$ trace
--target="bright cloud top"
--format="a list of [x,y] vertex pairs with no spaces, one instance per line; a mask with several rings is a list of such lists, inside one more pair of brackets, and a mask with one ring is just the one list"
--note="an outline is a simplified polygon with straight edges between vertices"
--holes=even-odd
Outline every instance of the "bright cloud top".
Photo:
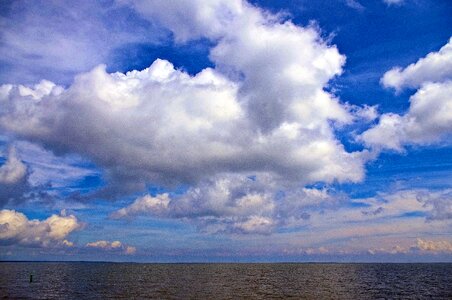
[[452,80],[452,37],[447,44],[442,47],[439,51],[430,53],[424,58],[419,59],[416,63],[411,64],[405,68],[396,67],[385,73],[381,81],[384,86],[393,88],[399,91],[405,88],[418,88],[428,82],[442,82]]
[[53,215],[43,221],[35,220],[30,220],[23,214],[17,211],[4,209],[0,211],[0,243],[7,244],[15,244],[29,246],[51,247],[66,246],[73,246],[73,243],[66,239],[71,232],[82,228],[82,225],[74,215],[65,215],[65,212],[61,215]]

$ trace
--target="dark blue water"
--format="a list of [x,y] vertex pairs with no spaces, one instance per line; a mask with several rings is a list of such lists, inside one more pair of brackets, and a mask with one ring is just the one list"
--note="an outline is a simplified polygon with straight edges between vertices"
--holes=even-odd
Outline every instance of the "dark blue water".
[[[2,262],[0,266],[0,296],[7,299],[106,299],[111,298],[124,299],[128,298],[143,299],[155,298],[160,299],[257,299],[280,298],[313,299],[376,299],[380,298],[411,299],[452,299],[452,264],[155,264],[101,263],[36,263],[22,262],[18,263]],[[29,274],[33,274],[33,283],[29,282]]]

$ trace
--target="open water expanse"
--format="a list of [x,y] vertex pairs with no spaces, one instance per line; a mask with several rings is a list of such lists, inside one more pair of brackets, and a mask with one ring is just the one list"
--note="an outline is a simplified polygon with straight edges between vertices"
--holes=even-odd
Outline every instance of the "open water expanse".
[[[124,299],[128,298],[143,299],[263,299],[282,298],[315,299],[452,299],[452,264],[288,264],[154,264],[62,262],[51,263],[45,262],[0,262],[0,297],[8,299]],[[33,283],[29,282],[30,274],[33,274]]]

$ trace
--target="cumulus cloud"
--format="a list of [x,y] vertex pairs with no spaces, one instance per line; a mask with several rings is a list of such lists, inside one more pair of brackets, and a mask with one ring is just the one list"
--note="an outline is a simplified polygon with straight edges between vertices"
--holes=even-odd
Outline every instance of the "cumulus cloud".
[[439,240],[435,241],[431,240],[424,240],[420,238],[417,239],[417,244],[412,248],[417,249],[422,251],[433,252],[439,252],[452,253],[452,243],[448,241],[444,240]]
[[419,59],[416,63],[411,64],[405,68],[396,67],[385,73],[381,81],[384,86],[393,88],[399,91],[405,88],[418,88],[427,82],[444,82],[452,79],[452,37],[446,45],[442,47],[439,51],[430,53],[424,58]]
[[0,127],[21,138],[42,144],[56,153],[79,153],[105,170],[110,192],[140,191],[150,183],[168,186],[181,183],[195,184],[206,178],[223,174],[251,174],[264,173],[284,185],[296,183],[302,185],[317,182],[356,182],[363,179],[367,152],[347,152],[335,135],[335,127],[352,122],[355,117],[348,106],[343,104],[333,95],[323,90],[329,80],[341,73],[345,59],[336,48],[322,40],[317,29],[313,27],[301,27],[270,14],[242,1],[182,1],[175,4],[165,1],[124,1],[144,16],[173,32],[175,39],[180,42],[201,38],[211,39],[214,44],[209,55],[216,68],[208,68],[192,76],[175,68],[170,62],[158,59],[146,70],[110,74],[101,66],[78,76],[67,90],[44,81],[33,87],[17,85],[3,85],[1,94]]
[[383,248],[369,248],[367,252],[372,255],[381,254],[404,254],[408,253],[408,249],[399,245],[396,245],[389,249]]
[[423,203],[423,207],[428,209],[427,214],[427,221],[442,220],[452,220],[452,189],[445,189],[445,190],[434,192],[420,191],[417,196],[417,200]]
[[394,246],[390,249],[384,248],[372,248],[367,251],[372,255],[377,254],[397,254],[416,253],[420,251],[425,254],[429,253],[436,254],[446,253],[447,254],[452,253],[452,242],[445,240],[429,240],[421,238],[417,238],[415,243],[408,247],[404,247],[399,245]]
[[53,215],[44,220],[30,220],[22,213],[12,210],[5,209],[0,211],[0,243],[10,245],[36,246],[43,247],[73,246],[73,243],[66,239],[70,233],[81,228],[83,226],[78,219],[73,215],[66,215],[63,213],[60,215]]
[[269,178],[265,176],[256,176],[252,178],[237,175],[219,176],[214,179],[205,180],[182,195],[169,196],[168,194],[159,194],[155,196],[147,195],[138,198],[131,204],[113,213],[111,217],[116,219],[129,218],[142,215],[160,218],[175,218],[184,220],[194,224],[201,230],[212,233],[218,232],[254,234],[270,234],[280,227],[288,227],[306,223],[309,218],[308,210],[313,207],[317,208],[335,203],[334,196],[325,190],[302,188],[283,191]]
[[[234,176],[232,177],[220,177],[215,180],[210,180],[190,189],[182,195],[159,194],[155,196],[147,195],[138,198],[131,204],[114,212],[111,217],[115,219],[131,219],[137,216],[147,216],[159,218],[176,218],[195,224],[200,230],[212,232],[270,234],[280,229],[313,224],[320,225],[327,220],[329,225],[334,224],[335,229],[344,226],[343,221],[360,223],[391,218],[401,218],[410,214],[415,214],[427,222],[442,221],[447,221],[452,218],[451,189],[445,189],[436,191],[424,189],[402,190],[390,193],[380,193],[373,197],[361,199],[349,199],[345,196],[325,189],[305,188],[283,190],[271,182],[259,177],[251,179],[247,177]],[[343,206],[351,201],[355,205],[351,207]]]
[[29,175],[27,166],[21,160],[14,146],[10,146],[7,152],[6,160],[0,167],[0,207],[2,207],[8,203],[16,203],[21,201],[30,196],[31,188],[28,182]]
[[[168,3],[168,1],[132,1],[126,1],[151,22],[157,22],[172,31],[176,40],[184,41],[202,38],[207,38],[216,42],[210,53],[210,57],[218,69],[230,76],[243,79],[240,88],[241,100],[250,108],[246,111],[262,130],[272,129],[288,118],[296,118],[293,114],[314,117],[313,113],[323,115],[337,120],[346,121],[349,117],[343,109],[332,96],[322,92],[322,88],[332,77],[341,73],[345,58],[337,52],[336,47],[327,45],[321,39],[316,29],[310,27],[304,28],[294,25],[291,21],[281,22],[277,17],[240,0],[229,1],[219,0],[211,1],[207,4],[203,1],[181,1]],[[315,111],[300,102],[317,102]],[[176,18],[183,15],[185,18]],[[327,106],[328,110],[321,108]]]
[[108,251],[119,252],[123,252],[123,253],[128,255],[135,254],[136,250],[136,247],[126,245],[119,241],[115,241],[111,242],[103,240],[101,240],[94,242],[90,242],[86,244],[86,247],[91,248],[96,248]]
[[382,83],[388,87],[393,87],[397,90],[407,87],[418,88],[417,92],[410,98],[410,107],[404,115],[389,113],[381,115],[378,124],[360,135],[359,139],[369,146],[375,149],[390,149],[398,151],[402,151],[405,145],[427,145],[444,142],[446,143],[450,140],[452,124],[452,104],[451,100],[452,90],[452,44],[450,40],[440,51],[431,53],[424,58],[404,69],[396,68],[386,73],[382,79]]
[[8,157],[5,163],[0,166],[0,186],[4,184],[5,185],[14,184],[22,180],[26,175],[27,169],[25,165],[18,157],[15,148],[11,147],[8,153]]

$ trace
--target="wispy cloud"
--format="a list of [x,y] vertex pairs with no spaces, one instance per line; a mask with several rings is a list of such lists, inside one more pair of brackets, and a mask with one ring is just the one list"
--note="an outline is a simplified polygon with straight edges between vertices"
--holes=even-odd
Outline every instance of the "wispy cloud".
[[8,1],[2,4],[2,11],[0,18],[2,29],[0,33],[0,60],[3,66],[0,72],[0,83],[35,83],[43,79],[49,79],[62,84],[69,84],[76,73],[86,71],[101,63],[111,62],[112,54],[116,49],[132,43],[146,43],[155,44],[162,36],[159,31],[153,30],[152,26],[133,16],[133,12],[117,5],[112,1],[93,2],[89,1],[79,1],[75,3],[71,1],[36,1],[23,0],[19,1]]

